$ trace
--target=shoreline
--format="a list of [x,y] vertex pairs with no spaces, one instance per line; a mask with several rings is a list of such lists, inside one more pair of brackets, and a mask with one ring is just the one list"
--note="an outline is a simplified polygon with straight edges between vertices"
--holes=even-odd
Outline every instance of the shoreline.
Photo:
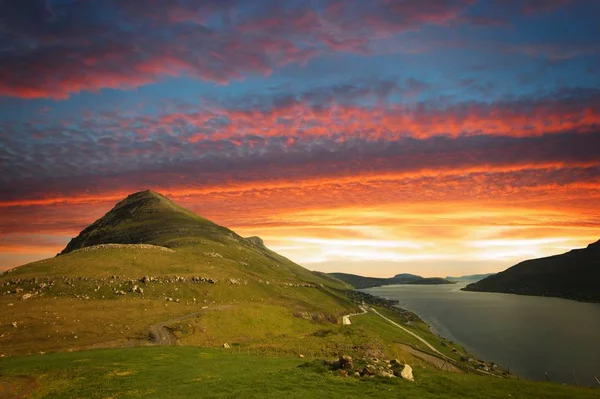
[[[449,339],[464,347],[466,351],[474,355],[479,359],[492,360],[513,375],[523,380],[540,381],[549,381],[571,385],[577,385],[598,388],[597,382],[594,378],[597,363],[594,352],[584,349],[594,343],[594,322],[588,317],[593,314],[599,304],[579,301],[561,301],[566,298],[551,297],[519,296],[497,293],[488,300],[477,300],[488,296],[478,292],[458,289],[441,290],[411,289],[396,286],[391,292],[384,291],[386,287],[382,287],[374,291],[365,288],[366,293],[381,298],[397,297],[401,300],[392,299],[397,305],[414,313],[426,323],[432,334]],[[524,331],[516,321],[510,325],[511,314],[513,318],[526,317],[530,315],[539,315],[539,322],[543,331],[550,329],[557,332],[543,340],[535,339],[535,324],[527,324]],[[588,321],[583,329],[572,330],[568,329],[561,330],[551,312],[562,312],[572,316],[564,320],[565,324]],[[564,342],[582,342],[581,347],[566,348]],[[404,300],[400,291],[397,296],[392,293],[397,290],[406,292],[408,295]],[[511,313],[511,306],[518,306],[520,311]],[[499,319],[490,314],[499,310]],[[472,299],[468,297],[470,293],[475,294]],[[479,305],[471,308],[471,302]],[[584,306],[583,311],[579,312],[580,306]],[[505,319],[508,324],[502,328]],[[563,348],[558,351],[552,348]]]

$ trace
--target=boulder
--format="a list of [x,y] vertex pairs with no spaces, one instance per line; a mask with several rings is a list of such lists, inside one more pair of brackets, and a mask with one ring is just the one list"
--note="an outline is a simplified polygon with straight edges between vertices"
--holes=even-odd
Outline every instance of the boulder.
[[347,377],[348,375],[348,371],[343,369],[339,370],[340,375],[344,377]]
[[303,354],[299,354],[298,357],[300,358],[304,358],[304,355]]
[[32,297],[32,294],[24,294],[21,298],[21,300],[25,301],[26,300]]
[[412,371],[412,367],[406,364],[405,363],[404,367],[401,372],[400,375],[402,378],[412,381],[414,381],[414,377]]
[[13,328],[17,328],[18,327],[18,323],[16,322],[12,322],[11,325]]
[[231,348],[229,344],[228,343],[224,343],[223,346],[223,348],[228,349],[230,349]]
[[343,369],[347,370],[352,369],[353,365],[352,361],[352,357],[351,357],[347,355],[343,355],[339,357],[339,360],[340,368]]
[[376,373],[376,374],[378,377],[391,378],[395,377],[393,373],[383,370],[381,370]]

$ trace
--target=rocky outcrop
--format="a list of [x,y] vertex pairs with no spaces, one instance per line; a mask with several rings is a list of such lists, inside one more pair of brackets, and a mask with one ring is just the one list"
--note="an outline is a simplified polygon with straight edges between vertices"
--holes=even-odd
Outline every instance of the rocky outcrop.
[[127,249],[150,250],[155,250],[169,252],[176,252],[169,248],[161,246],[156,245],[144,244],[99,244],[95,245],[86,247],[71,251],[74,252],[85,252],[102,250],[113,249]]
[[260,248],[266,249],[266,247],[263,240],[260,237],[256,236],[251,236],[253,237],[249,237],[245,238],[245,240]]
[[357,378],[369,377],[392,378],[402,378],[410,381],[414,381],[413,369],[410,365],[403,363],[396,359],[392,360],[384,360],[376,358],[361,358],[354,361],[349,355],[341,355],[338,359],[333,361],[329,360],[323,362],[331,371],[335,371],[342,376],[353,376]]

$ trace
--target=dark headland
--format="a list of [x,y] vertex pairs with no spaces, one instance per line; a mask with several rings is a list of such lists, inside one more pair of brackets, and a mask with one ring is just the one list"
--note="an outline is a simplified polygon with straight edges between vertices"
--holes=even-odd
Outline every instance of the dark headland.
[[486,278],[480,281],[467,285],[463,290],[468,291],[493,292],[540,296],[557,297],[587,302],[600,302],[600,241],[588,245],[586,248],[572,250],[563,254],[524,261],[504,271]]

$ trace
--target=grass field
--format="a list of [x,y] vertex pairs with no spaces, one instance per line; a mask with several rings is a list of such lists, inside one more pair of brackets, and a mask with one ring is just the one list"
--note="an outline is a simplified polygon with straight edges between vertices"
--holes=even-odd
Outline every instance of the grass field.
[[339,398],[388,398],[393,397],[424,398],[598,398],[598,390],[563,386],[550,383],[536,383],[518,380],[505,380],[468,374],[443,373],[430,369],[415,368],[415,382],[398,379],[364,378],[342,377],[323,370],[317,363],[294,357],[270,357],[241,354],[215,349],[183,347],[153,347],[147,348],[115,349],[29,356],[0,360],[0,381],[5,384],[14,382],[23,384],[18,376],[27,375],[35,377],[36,388],[31,398],[121,398],[283,398],[314,398],[318,397]]

